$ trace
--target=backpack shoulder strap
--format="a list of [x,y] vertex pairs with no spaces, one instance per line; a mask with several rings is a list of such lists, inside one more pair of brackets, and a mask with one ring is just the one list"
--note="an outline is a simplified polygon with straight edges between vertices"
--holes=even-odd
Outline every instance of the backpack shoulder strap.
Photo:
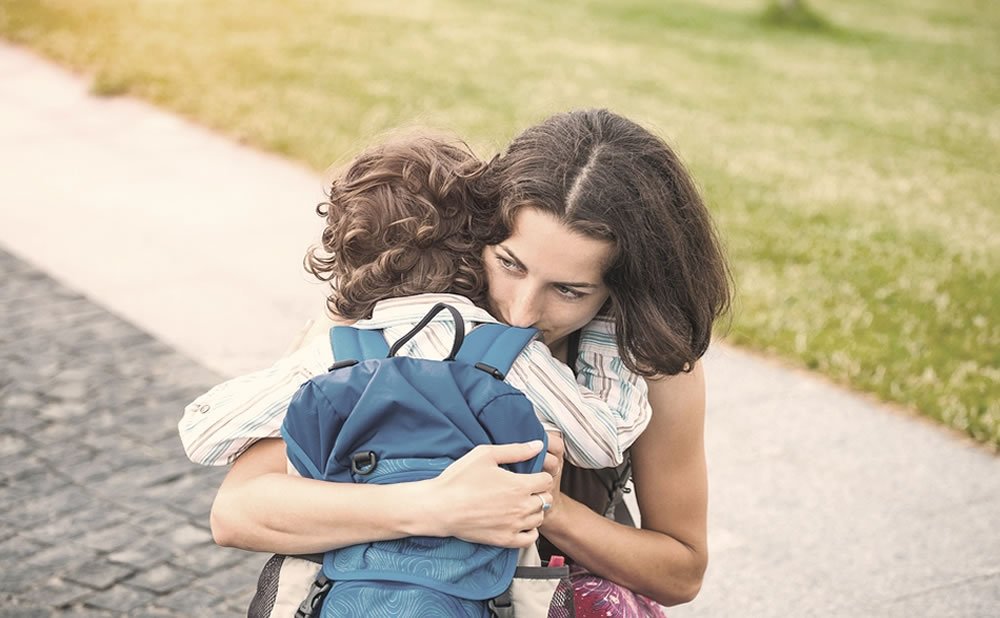
[[537,334],[537,328],[520,328],[492,323],[479,325],[467,335],[459,353],[457,359],[473,365],[486,365],[486,370],[499,379],[504,379],[516,359],[525,347]]
[[379,358],[386,358],[390,350],[381,330],[360,329],[346,326],[335,326],[330,329],[330,340],[334,355],[339,361],[354,360],[361,361]]

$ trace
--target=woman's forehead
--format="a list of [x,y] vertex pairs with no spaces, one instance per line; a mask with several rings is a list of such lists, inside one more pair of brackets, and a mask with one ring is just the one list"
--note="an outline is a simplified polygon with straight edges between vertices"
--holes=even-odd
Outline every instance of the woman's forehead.
[[500,244],[506,249],[532,273],[551,281],[563,283],[583,283],[602,284],[603,269],[611,253],[612,245],[610,241],[592,238],[572,229],[560,221],[558,217],[535,208],[519,208],[513,220],[511,236]]

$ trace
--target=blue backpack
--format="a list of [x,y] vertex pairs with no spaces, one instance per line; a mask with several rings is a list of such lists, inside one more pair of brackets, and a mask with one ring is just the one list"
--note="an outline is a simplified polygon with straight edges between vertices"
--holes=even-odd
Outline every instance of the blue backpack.
[[[340,327],[331,328],[331,344],[337,359],[328,372],[304,383],[292,399],[281,431],[291,463],[303,477],[340,482],[387,484],[433,478],[477,445],[548,440],[530,402],[521,392],[504,381],[506,372],[537,331],[485,323],[466,335],[462,317],[455,308],[440,302],[411,330],[389,348],[380,331]],[[487,617],[498,614],[495,598],[504,598],[514,574],[519,550],[465,542],[456,538],[412,537],[344,547],[324,553],[320,574],[299,615],[310,615],[318,608],[321,617]],[[455,323],[455,340],[449,356],[442,361],[396,356],[399,349],[443,310],[451,312]],[[545,449],[530,461],[504,466],[514,472],[529,473],[541,471]]]

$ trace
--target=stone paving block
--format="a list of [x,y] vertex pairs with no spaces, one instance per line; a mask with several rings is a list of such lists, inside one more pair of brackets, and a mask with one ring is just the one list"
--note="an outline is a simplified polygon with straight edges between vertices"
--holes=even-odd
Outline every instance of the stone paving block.
[[164,563],[140,573],[129,581],[130,586],[144,589],[159,594],[166,594],[185,587],[197,578],[196,574],[188,570],[169,563]]
[[18,536],[6,540],[0,543],[0,559],[17,560],[30,556],[45,548],[46,545],[29,538],[22,536]]
[[80,544],[92,549],[107,553],[140,544],[145,537],[145,531],[129,525],[120,525],[116,526],[110,526],[106,528],[89,532],[79,539]]
[[58,614],[58,618],[108,618],[112,616],[118,616],[121,614],[112,613],[94,608],[78,605],[60,610]]
[[188,524],[185,525],[165,535],[165,538],[170,545],[179,548],[191,549],[200,545],[214,544],[210,531],[207,527],[199,527]]
[[157,502],[170,505],[172,509],[181,511],[190,516],[202,517],[210,511],[214,498],[214,491],[205,491],[205,479],[188,471],[187,475],[149,489],[145,494],[148,498]]
[[15,494],[19,496],[19,504],[29,510],[33,510],[32,504],[44,498],[49,497],[63,489],[72,489],[68,479],[59,473],[54,467],[35,455],[23,458],[27,460],[31,460],[33,464],[37,464],[31,471],[23,474],[11,483],[11,487]]
[[190,570],[200,575],[208,575],[219,572],[235,564],[245,563],[254,553],[231,548],[220,547],[213,544],[211,545],[203,545],[184,551],[172,559],[172,563]]
[[[18,486],[21,478],[39,473],[47,467],[40,459],[32,456],[27,457],[21,456],[12,456],[8,457],[0,458],[0,479],[4,479],[7,487]],[[0,503],[7,496],[0,494]]]
[[155,606],[176,610],[181,616],[208,616],[211,609],[225,602],[223,597],[213,592],[206,590],[199,586],[191,586],[155,600]]
[[156,606],[154,602],[154,604],[137,607],[126,615],[138,618],[172,618],[178,615],[177,614],[176,610]]
[[146,570],[163,563],[174,555],[173,551],[148,539],[140,545],[123,548],[107,555],[107,559],[113,562],[129,566],[137,570]]
[[89,504],[92,500],[91,494],[83,488],[68,484],[58,485],[59,478],[49,474],[45,474],[41,476],[47,486],[50,482],[52,486],[46,488],[47,495],[26,499],[9,510],[3,517],[8,521],[13,519],[32,524],[72,512]]
[[85,568],[66,572],[64,578],[73,582],[85,585],[93,589],[103,590],[120,581],[127,579],[136,572],[136,568],[110,562],[106,559],[99,558],[87,564]]
[[187,618],[242,618],[246,616],[245,608],[241,610],[235,610],[226,604],[222,603],[213,606],[201,608],[190,608],[182,610],[160,606],[154,603],[148,606],[137,608],[127,615],[137,618],[173,617],[180,616]]
[[138,440],[131,436],[121,433],[122,428],[128,424],[128,420],[122,415],[126,404],[120,403],[109,404],[92,400],[89,409],[87,420],[88,432],[80,438],[82,442],[98,450],[99,454],[114,454],[120,456],[130,455],[140,457],[144,460],[158,461],[163,459],[156,456],[159,450],[149,448],[148,439]]
[[190,523],[190,517],[185,514],[179,514],[170,508],[151,503],[146,505],[142,510],[137,510],[130,518],[131,523],[144,529],[148,534],[165,539],[176,530]]
[[[75,466],[92,461],[97,453],[92,447],[78,440],[56,447],[55,445],[38,449],[37,454],[38,458],[49,463],[52,469],[61,472],[71,469]],[[76,423],[69,423],[75,426]],[[67,478],[64,474],[62,478]]]
[[58,422],[75,422],[80,420],[89,413],[89,407],[80,401],[52,401],[42,406],[39,411],[39,415],[46,419]]
[[254,559],[241,561],[227,568],[222,568],[215,572],[209,577],[201,580],[200,585],[225,597],[229,606],[236,608],[245,612],[256,591],[256,584],[263,564],[270,554],[257,554]]
[[83,566],[93,564],[97,555],[96,551],[76,543],[61,543],[41,550],[25,558],[21,563],[24,570],[46,575],[50,573],[67,572]]
[[26,437],[7,431],[3,431],[0,435],[0,457],[10,457],[17,456],[28,451],[33,448],[32,444]]
[[129,612],[142,605],[149,604],[155,597],[154,593],[130,587],[125,583],[100,592],[87,599],[85,606],[109,611],[117,614]]
[[90,504],[78,511],[70,513],[63,517],[33,527],[23,534],[41,543],[52,544],[74,540],[80,537],[82,531],[101,529],[121,522],[126,518],[126,514],[113,505],[95,498]]
[[26,436],[33,436],[35,432],[41,430],[49,424],[49,421],[43,417],[35,413],[35,408],[24,409],[20,407],[25,404],[27,400],[22,398],[20,404],[10,404],[5,401],[4,398],[0,398],[0,407],[3,411],[2,419],[0,417],[0,426],[19,433]]
[[[5,542],[17,536],[18,530],[15,526],[4,521],[0,521],[0,543]],[[4,485],[0,484],[0,489],[2,489]]]
[[147,461],[147,465],[137,469],[128,469],[110,481],[105,480],[94,484],[106,495],[115,495],[122,496],[135,495],[152,486],[171,480],[188,471],[182,469],[184,462],[176,462],[156,463]]
[[94,594],[94,589],[57,577],[52,577],[38,583],[39,584],[18,595],[20,601],[27,605],[36,605],[50,607],[61,608],[81,602]]
[[[146,459],[141,456],[122,455],[117,453],[103,453],[95,449],[96,454],[92,459],[61,470],[72,481],[81,485],[90,485],[122,471],[126,472],[134,466],[146,464]],[[88,440],[88,445],[93,446]],[[83,440],[88,439],[84,436]]]
[[0,558],[0,592],[7,593],[13,595],[36,586],[41,579],[48,577],[52,573],[39,573],[29,567],[25,566],[25,559],[21,558],[11,560],[4,558]]
[[43,605],[36,606],[10,607],[0,607],[0,618],[39,618],[39,616],[46,616],[52,613]]
[[79,402],[85,400],[88,396],[91,390],[91,385],[84,380],[77,380],[67,377],[66,373],[57,376],[57,381],[48,388],[44,394],[48,398],[53,401],[60,402]]
[[58,446],[72,441],[76,439],[80,436],[80,427],[71,424],[61,423],[48,423],[45,426],[30,434],[32,439],[41,444],[47,446]]

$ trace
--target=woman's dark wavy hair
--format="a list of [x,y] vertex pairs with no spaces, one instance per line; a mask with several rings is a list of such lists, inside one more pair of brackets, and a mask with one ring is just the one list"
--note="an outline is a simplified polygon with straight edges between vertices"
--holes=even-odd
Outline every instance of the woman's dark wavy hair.
[[484,166],[464,144],[449,138],[418,134],[398,137],[360,153],[331,183],[327,201],[318,204],[316,212],[327,220],[320,244],[309,249],[304,261],[306,270],[332,287],[326,302],[330,311],[340,317],[352,319],[370,318],[375,303],[383,299],[428,292],[443,292],[463,295],[482,305],[485,301],[486,284],[482,262],[482,241],[472,233],[472,212],[468,207],[472,200],[465,177]]
[[611,296],[602,312],[615,320],[619,350],[627,367],[644,376],[688,372],[709,346],[714,321],[729,309],[731,278],[722,247],[707,209],[689,173],[671,148],[662,140],[630,120],[606,110],[583,110],[558,114],[523,132],[499,155],[471,179],[476,198],[475,208],[483,219],[477,229],[484,244],[496,245],[510,236],[515,215],[522,208],[535,208],[556,216],[570,228],[588,236],[611,241],[614,247],[603,277]]

